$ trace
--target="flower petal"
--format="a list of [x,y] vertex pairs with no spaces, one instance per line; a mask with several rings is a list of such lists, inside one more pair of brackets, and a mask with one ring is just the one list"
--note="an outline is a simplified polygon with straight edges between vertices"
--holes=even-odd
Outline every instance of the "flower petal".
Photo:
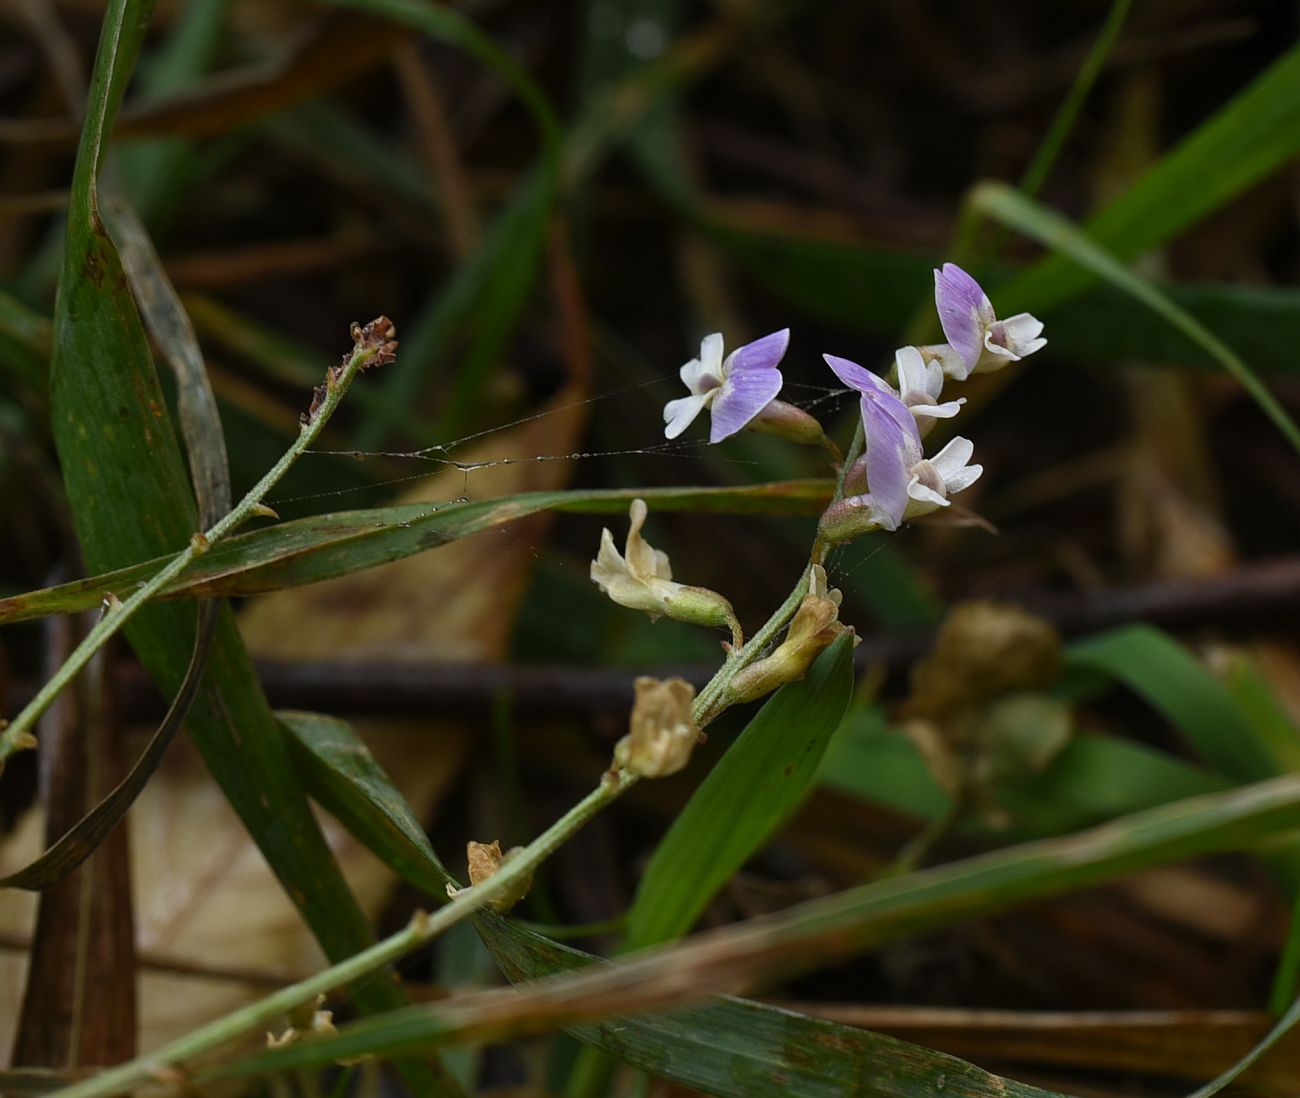
[[[879,393],[863,393],[861,407],[866,435],[865,459],[868,488],[874,507],[882,517],[882,525],[889,530],[897,529],[907,505],[907,488],[911,468],[919,454],[919,437],[914,445],[899,423],[878,398]],[[915,435],[916,429],[910,413],[905,413]]]
[[878,388],[881,381],[877,376],[858,364],[846,359],[828,354],[823,354],[823,358],[841,382],[848,387],[860,392]]
[[[920,481],[919,477],[913,476],[909,481],[906,488],[907,494],[910,499],[922,504],[931,504],[935,506],[949,506],[949,501],[944,495],[927,486]],[[914,515],[917,509],[911,509]]]
[[712,389],[704,393],[697,394],[669,401],[664,407],[665,437],[671,439],[678,437],[699,414],[715,395],[717,389]]
[[951,477],[944,479],[949,495],[954,495],[964,490],[974,483],[982,475],[983,467],[980,463],[969,465],[958,471]]
[[937,419],[951,418],[957,415],[960,408],[966,401],[965,397],[939,404],[915,404],[907,406],[913,416],[919,419],[926,417]]
[[1000,322],[1004,333],[1007,346],[1022,358],[1034,353],[1046,345],[1046,340],[1040,337],[1044,324],[1030,313],[1019,313]]
[[728,357],[722,368],[723,376],[730,377],[747,371],[775,369],[785,354],[789,343],[790,332],[787,328],[770,334],[736,349]]
[[898,380],[898,390],[905,400],[909,393],[920,393],[931,396],[937,396],[939,391],[930,392],[927,385],[929,379],[926,364],[919,349],[913,346],[898,348],[895,353],[895,364]]
[[949,263],[934,271],[936,307],[946,340],[955,349],[969,369],[973,369],[980,357],[984,344],[984,330],[995,320],[992,306],[980,285],[966,272],[954,264]]
[[711,407],[711,421],[710,443],[716,443],[739,432],[775,398],[783,384],[782,374],[776,369],[754,369],[734,370],[723,384]]
[[711,333],[701,340],[699,357],[691,360],[682,366],[679,373],[681,379],[693,395],[699,395],[719,385],[723,378],[722,366],[723,340],[721,333]]
[[929,460],[946,483],[960,470],[966,466],[973,454],[974,448],[972,441],[959,436],[953,438],[936,454]]

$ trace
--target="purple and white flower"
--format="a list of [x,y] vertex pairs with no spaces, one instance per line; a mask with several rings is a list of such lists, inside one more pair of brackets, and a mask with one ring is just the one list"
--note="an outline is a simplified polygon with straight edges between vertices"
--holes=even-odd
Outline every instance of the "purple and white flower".
[[1044,324],[1029,313],[1019,313],[1002,321],[998,319],[987,295],[977,281],[955,264],[947,263],[934,271],[936,306],[947,345],[927,349],[946,373],[957,380],[965,380],[971,373],[993,371],[1036,352],[1047,343],[1041,336]]
[[710,443],[717,443],[739,432],[761,413],[780,391],[784,380],[777,366],[789,345],[789,329],[782,329],[740,347],[723,358],[723,340],[720,333],[714,333],[702,339],[699,357],[685,364],[680,371],[680,377],[692,395],[667,402],[664,409],[665,435],[669,440],[678,437],[706,406],[711,414]]
[[859,503],[867,507],[870,524],[892,532],[906,519],[917,517],[949,505],[948,496],[969,487],[982,474],[982,466],[968,464],[974,448],[968,439],[954,438],[932,460],[924,457],[920,432],[912,411],[881,378],[852,361],[831,355],[823,356],[841,382],[860,393],[865,437],[865,467],[868,492]]

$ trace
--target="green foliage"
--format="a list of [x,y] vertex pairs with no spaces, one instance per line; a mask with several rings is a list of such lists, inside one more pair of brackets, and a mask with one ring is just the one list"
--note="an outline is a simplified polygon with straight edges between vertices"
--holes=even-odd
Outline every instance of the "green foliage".
[[852,638],[844,633],[818,657],[804,679],[781,687],[765,704],[706,777],[657,847],[642,877],[636,897],[628,913],[625,946],[634,950],[686,934],[717,892],[769,839],[790,817],[810,791],[826,745],[842,719],[852,688]]

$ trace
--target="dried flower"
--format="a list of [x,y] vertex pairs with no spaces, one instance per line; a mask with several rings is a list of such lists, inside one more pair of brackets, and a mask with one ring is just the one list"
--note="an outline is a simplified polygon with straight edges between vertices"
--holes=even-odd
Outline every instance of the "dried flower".
[[691,684],[678,677],[663,681],[643,675],[635,680],[635,698],[629,721],[629,731],[614,748],[614,766],[641,777],[652,778],[675,774],[686,766],[696,744],[703,740],[691,710],[696,690]]
[[646,611],[653,618],[663,616],[699,625],[730,628],[734,645],[742,642],[740,629],[729,601],[719,594],[708,589],[674,582],[667,554],[650,546],[640,534],[649,510],[643,500],[637,499],[631,503],[629,514],[631,522],[624,555],[617,553],[610,530],[603,529],[598,557],[591,564],[590,577],[614,602],[632,609]]
[[826,573],[819,564],[811,568],[808,591],[790,623],[783,641],[772,653],[740,671],[731,682],[727,693],[732,703],[746,702],[766,695],[781,685],[803,678],[816,656],[847,629],[837,618],[843,595],[838,589],[829,588]]
[[779,393],[784,381],[777,367],[788,346],[790,330],[782,329],[736,349],[723,359],[724,344],[720,333],[709,334],[701,341],[699,357],[688,362],[680,369],[680,377],[692,395],[668,402],[664,409],[665,436],[670,439],[678,437],[706,406],[711,410],[710,443],[717,443],[739,432],[758,416]]
[[956,380],[963,380],[972,373],[993,371],[1036,352],[1047,343],[1041,336],[1043,323],[1029,313],[1020,313],[1001,321],[997,318],[989,298],[976,280],[956,264],[948,263],[934,271],[936,306],[948,346],[928,348],[943,370]]
[[[499,870],[522,852],[522,848],[516,847],[503,854],[498,839],[486,844],[470,840],[467,844],[467,862],[470,887],[474,887],[496,875]],[[513,882],[502,892],[488,901],[488,906],[501,913],[507,912],[528,894],[534,874],[530,871]]]

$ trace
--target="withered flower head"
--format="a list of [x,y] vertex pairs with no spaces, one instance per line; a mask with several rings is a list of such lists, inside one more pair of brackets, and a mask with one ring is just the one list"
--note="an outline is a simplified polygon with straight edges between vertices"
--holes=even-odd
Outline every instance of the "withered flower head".
[[837,589],[829,588],[825,570],[819,565],[814,565],[811,570],[809,589],[790,623],[784,640],[772,653],[739,672],[729,685],[728,696],[733,704],[757,699],[786,683],[802,678],[817,655],[847,629],[837,618],[843,594]]
[[698,625],[730,628],[736,645],[741,641],[740,630],[730,603],[721,595],[708,589],[674,582],[667,554],[652,547],[640,534],[648,513],[645,501],[636,498],[630,506],[630,527],[623,556],[619,554],[609,530],[603,529],[598,556],[591,562],[590,577],[614,602],[629,608],[647,612],[652,619],[662,616]]
[[629,721],[629,731],[614,748],[614,767],[648,778],[668,776],[684,768],[701,736],[692,713],[695,691],[693,686],[679,677],[664,681],[643,675],[635,680],[635,698]]
[[[522,848],[516,847],[503,854],[498,839],[486,844],[473,841],[467,842],[467,854],[468,872],[471,888],[493,877],[505,864],[518,855]],[[502,893],[488,902],[488,906],[501,913],[507,912],[528,894],[534,876],[530,872],[514,883]]]

